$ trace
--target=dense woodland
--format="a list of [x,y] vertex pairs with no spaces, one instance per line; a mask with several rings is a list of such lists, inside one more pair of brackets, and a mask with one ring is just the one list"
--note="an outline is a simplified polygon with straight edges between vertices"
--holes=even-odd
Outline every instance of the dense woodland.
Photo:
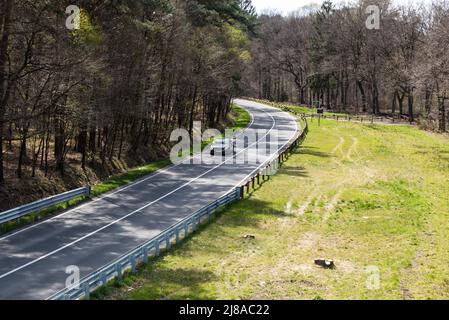
[[[139,157],[143,154],[151,154],[153,158],[161,157],[168,142],[170,130],[179,127],[192,129],[192,122],[199,119],[207,128],[223,121],[229,111],[231,98],[240,90],[241,71],[250,58],[250,46],[248,35],[252,33],[256,22],[255,12],[249,1],[243,0],[100,0],[65,1],[57,0],[1,0],[0,7],[0,184],[8,185],[8,180],[21,179],[25,180],[38,175],[64,176],[68,155],[78,156],[81,167],[105,167],[115,159]],[[79,29],[69,30],[65,24],[69,16],[65,9],[70,5],[81,7]]]
[[[364,0],[346,5],[335,5],[328,1],[319,8],[308,7],[286,16],[274,13],[267,13],[259,17],[258,38],[253,43],[252,65],[246,82],[250,84],[249,92],[254,96],[277,101],[293,101],[314,106],[318,101],[329,109],[358,113],[384,113],[400,115],[427,127],[444,131],[447,125],[447,101],[449,97],[449,2],[437,2],[421,6],[416,0],[410,5],[398,6],[384,0]],[[365,26],[370,14],[365,12],[369,5],[377,5],[380,9],[380,29],[370,29]]]
[[[445,131],[447,126],[447,102],[449,98],[449,6],[444,1],[425,6],[393,6],[387,1],[376,0],[355,2],[344,6],[326,2],[320,7],[308,7],[286,16],[272,12],[257,16],[250,0],[0,0],[0,193],[8,195],[10,184],[19,184],[36,177],[64,179],[69,164],[73,162],[85,171],[94,168],[106,170],[106,175],[113,173],[114,164],[132,159],[139,163],[165,156],[170,145],[168,139],[172,128],[183,127],[192,131],[193,122],[199,120],[207,127],[214,127],[223,122],[230,111],[232,97],[244,95],[277,101],[288,101],[311,105],[318,101],[330,109],[359,113],[386,113],[404,116],[429,128]],[[381,9],[381,24],[379,30],[368,30],[366,7],[376,3]],[[78,5],[81,9],[79,29],[71,30],[66,25],[68,5]]]

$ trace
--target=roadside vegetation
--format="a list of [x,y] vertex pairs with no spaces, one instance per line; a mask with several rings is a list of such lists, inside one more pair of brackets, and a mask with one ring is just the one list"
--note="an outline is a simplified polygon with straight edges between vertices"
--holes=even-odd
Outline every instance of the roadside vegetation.
[[[443,136],[422,131],[413,126],[393,126],[352,123],[323,120],[320,128],[313,122],[307,141],[284,164],[278,174],[244,200],[233,205],[219,214],[213,223],[204,226],[201,231],[166,255],[155,259],[140,268],[137,274],[128,276],[121,282],[102,290],[96,297],[107,299],[430,299],[449,298],[449,268],[445,262],[449,260],[449,201],[449,140]],[[325,269],[313,263],[317,259],[334,260],[335,269]]]
[[231,122],[230,128],[237,131],[240,130],[244,129],[250,124],[251,120],[250,114],[245,110],[241,108],[234,104],[232,104],[232,111],[229,117],[230,124]]

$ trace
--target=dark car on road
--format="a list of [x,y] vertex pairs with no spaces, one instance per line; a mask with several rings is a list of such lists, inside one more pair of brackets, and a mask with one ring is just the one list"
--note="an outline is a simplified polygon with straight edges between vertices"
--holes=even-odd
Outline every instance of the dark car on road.
[[224,156],[228,150],[232,150],[232,151],[235,156],[236,152],[236,144],[235,139],[218,139],[213,142],[210,153],[213,156],[217,154],[220,154]]

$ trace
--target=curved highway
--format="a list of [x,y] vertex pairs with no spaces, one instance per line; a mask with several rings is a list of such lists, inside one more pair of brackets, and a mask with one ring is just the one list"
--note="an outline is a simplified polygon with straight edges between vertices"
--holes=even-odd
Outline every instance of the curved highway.
[[[81,279],[143,243],[202,207],[224,195],[244,180],[276,151],[288,143],[299,129],[296,119],[288,114],[277,109],[258,103],[238,99],[233,102],[249,111],[252,120],[248,128],[238,136],[237,156],[215,157],[212,164],[209,158],[201,164],[191,164],[191,158],[146,177],[136,182],[49,219],[22,229],[0,238],[0,299],[46,299],[65,287],[67,276],[66,269],[69,265],[79,267]],[[261,153],[257,142],[266,141],[272,146],[271,153]],[[244,139],[244,136],[256,137],[254,141]]]

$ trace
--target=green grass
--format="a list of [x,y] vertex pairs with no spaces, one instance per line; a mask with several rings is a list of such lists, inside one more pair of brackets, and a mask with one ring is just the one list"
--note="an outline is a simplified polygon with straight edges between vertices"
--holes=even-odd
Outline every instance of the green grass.
[[236,130],[241,130],[245,128],[250,124],[251,120],[250,116],[248,112],[242,108],[238,107],[237,105],[233,104],[232,106],[231,123],[232,121],[231,129]]
[[[235,204],[221,213],[213,222],[168,254],[153,260],[119,286],[109,288],[102,293],[109,299],[449,299],[449,200],[449,139],[409,126],[384,126],[323,120],[320,127],[312,122],[310,134],[303,147],[289,158],[277,175],[246,199]],[[326,270],[315,265],[313,260],[320,258],[335,260],[336,270]],[[367,283],[372,277],[373,267],[379,270],[379,288],[368,288]],[[255,240],[242,239],[245,234],[254,234]]]
[[[171,163],[170,159],[164,159],[131,169],[124,173],[116,175],[109,179],[96,185],[92,186],[91,197],[81,197],[70,200],[70,201],[53,206],[39,212],[30,214],[19,219],[0,225],[0,235],[10,232],[18,228],[28,225],[37,221],[40,219],[50,216],[80,204],[88,200],[92,197],[96,197],[131,183],[170,165]],[[232,111],[229,117],[228,122],[229,128],[238,131],[247,127],[250,122],[250,116],[247,111],[235,105],[232,105]],[[208,142],[202,142],[202,149],[212,142],[212,140]]]

